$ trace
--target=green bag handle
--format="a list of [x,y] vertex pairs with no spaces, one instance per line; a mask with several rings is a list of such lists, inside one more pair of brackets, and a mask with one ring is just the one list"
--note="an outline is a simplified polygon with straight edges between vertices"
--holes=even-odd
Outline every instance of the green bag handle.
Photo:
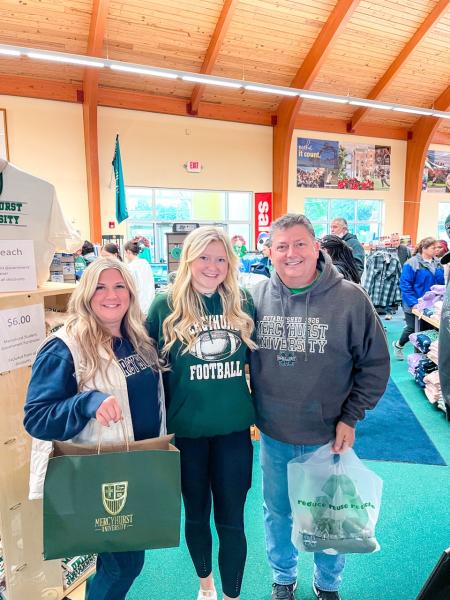
[[[122,432],[126,446],[126,451],[128,452],[130,451],[129,444],[129,438],[127,425],[125,419],[122,417],[119,421],[120,423]],[[99,456],[101,449],[101,442],[102,436],[103,426],[101,426],[100,429],[97,448],[97,453]]]

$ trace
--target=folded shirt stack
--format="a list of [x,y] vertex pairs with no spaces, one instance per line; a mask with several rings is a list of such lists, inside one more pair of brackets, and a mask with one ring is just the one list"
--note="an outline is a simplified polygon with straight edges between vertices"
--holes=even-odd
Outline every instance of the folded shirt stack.
[[420,332],[417,332],[410,335],[409,339],[414,346],[419,349],[419,351],[425,354],[429,351],[432,342],[438,339],[440,333],[436,330],[431,329]]
[[438,371],[434,371],[431,373],[427,374],[424,378],[425,387],[424,391],[430,403],[435,404],[439,401],[442,396],[441,388]]
[[424,377],[428,374],[436,370],[437,370],[437,365],[427,358],[424,358],[419,361],[415,370],[414,378],[416,382],[420,387],[425,388]]
[[425,358],[425,355],[420,353],[412,353],[407,356],[408,365],[408,371],[413,377],[415,376],[415,372],[418,365],[419,361]]
[[443,302],[441,299],[434,304],[434,318],[440,321],[443,303]]
[[433,285],[430,290],[425,293],[423,297],[418,300],[417,308],[422,312],[426,309],[432,309],[434,312],[434,309],[436,302],[442,301],[445,293],[445,285]]
[[438,352],[439,344],[438,340],[436,340],[431,342],[428,353],[427,352],[427,357],[435,363],[438,364]]

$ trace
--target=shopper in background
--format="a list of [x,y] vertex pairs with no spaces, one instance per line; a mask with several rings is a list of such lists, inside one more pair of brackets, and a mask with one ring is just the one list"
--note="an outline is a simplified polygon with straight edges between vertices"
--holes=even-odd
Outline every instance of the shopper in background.
[[90,241],[85,240],[81,248],[80,248],[75,252],[74,259],[75,274],[77,281],[81,278],[88,265],[92,263],[97,257],[95,253],[94,245]]
[[448,243],[445,240],[441,239],[436,241],[436,252],[435,254],[436,258],[440,259],[449,251],[448,247]]
[[268,239],[263,243],[261,250],[263,257],[260,262],[254,264],[250,266],[250,272],[253,273],[263,275],[270,278],[271,274],[272,266],[270,256],[270,243]]
[[403,266],[400,282],[400,287],[402,294],[402,303],[405,319],[405,326],[399,339],[393,342],[394,353],[397,360],[404,360],[403,349],[405,344],[409,342],[409,335],[415,331],[415,317],[412,311],[416,306],[420,298],[436,284],[444,284],[444,272],[439,260],[435,257],[437,246],[436,238],[428,237],[421,240],[414,250],[413,255]]
[[155,293],[155,288],[154,279],[151,267],[147,260],[139,258],[140,246],[138,242],[134,240],[131,240],[126,243],[124,247],[126,257],[128,261],[128,267],[134,276],[138,292],[138,298],[141,309],[146,317]]
[[95,254],[95,250],[94,246],[91,242],[86,240],[83,244],[81,251],[81,255],[84,259],[86,262],[87,266],[97,259],[97,255]]
[[238,261],[228,237],[221,229],[207,226],[196,229],[186,237],[174,283],[168,292],[156,297],[149,312],[148,329],[151,336],[156,339],[163,358],[167,360],[170,369],[163,375],[168,405],[168,429],[176,435],[175,442],[181,453],[181,476],[186,518],[185,526],[186,542],[200,582],[198,600],[217,600],[212,573],[212,540],[210,527],[211,495],[214,502],[214,518],[219,541],[219,568],[224,599],[239,598],[247,550],[243,516],[246,497],[251,484],[253,451],[249,428],[254,422],[254,408],[245,377],[245,364],[250,350],[256,348],[253,339],[253,305],[250,295],[239,289],[237,281]]
[[335,268],[348,280],[360,284],[360,277],[354,257],[350,247],[339,237],[335,235],[326,235],[321,239],[320,244],[321,249],[325,251],[330,257]]
[[355,235],[349,232],[347,220],[343,218],[336,218],[332,221],[330,229],[332,234],[338,236],[350,246],[352,252],[356,263],[360,279],[363,273],[365,264],[365,253],[363,247]]
[[[289,461],[332,441],[332,452],[340,454],[354,445],[356,423],[364,418],[366,410],[374,408],[385,389],[389,375],[389,355],[384,331],[369,298],[360,287],[342,278],[333,267],[329,255],[321,252],[310,221],[304,215],[288,214],[276,220],[270,229],[271,257],[275,272],[270,279],[259,284],[253,292],[256,312],[257,350],[251,354],[251,382],[257,414],[257,424],[261,431],[260,455],[263,477],[264,511],[267,553],[273,573],[272,600],[293,600],[296,586],[298,553],[291,540],[293,523],[288,493],[287,468]],[[314,593],[320,600],[340,600],[339,589],[345,560],[344,555],[333,555],[317,552],[314,556]]]
[[389,243],[392,248],[396,248],[397,250],[398,257],[402,267],[409,258],[411,258],[411,253],[408,247],[401,243],[400,235],[397,233],[393,233],[395,234],[391,234]]
[[[135,440],[156,437],[166,433],[164,397],[157,352],[143,325],[133,278],[125,266],[114,258],[100,258],[88,267],[71,297],[65,326],[47,339],[39,351],[34,365],[26,399],[24,425],[29,434],[40,440],[67,440],[83,444],[97,444],[101,430],[104,443],[124,445],[120,426],[111,425],[123,418]],[[96,573],[89,586],[87,600],[124,600],[127,592],[140,572],[144,562],[144,551],[132,552],[100,553],[97,559]],[[48,457],[49,443],[34,440],[31,463],[30,492],[32,497],[41,497]]]
[[246,246],[246,242],[243,236],[238,234],[235,234],[231,239],[232,246],[234,251],[239,258],[241,258],[246,254],[247,250]]
[[120,254],[117,244],[113,243],[108,243],[104,245],[103,245],[100,251],[100,255],[103,257],[112,257],[117,259],[121,261],[123,260]]

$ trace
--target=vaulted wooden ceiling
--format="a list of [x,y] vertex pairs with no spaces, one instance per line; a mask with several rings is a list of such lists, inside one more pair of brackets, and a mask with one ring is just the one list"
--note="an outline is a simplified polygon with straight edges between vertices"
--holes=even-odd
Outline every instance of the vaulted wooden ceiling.
[[[0,43],[104,57],[151,66],[164,67],[286,86],[294,85],[312,90],[446,110],[450,87],[450,0],[2,0],[0,4]],[[0,93],[83,102],[83,91],[101,105],[219,118],[271,125],[274,114],[279,114],[280,96],[208,86],[103,70],[94,77],[82,68],[29,59],[0,56]],[[420,118],[415,115],[307,100],[303,100],[295,106],[295,126],[306,128],[369,134],[405,139]],[[433,134],[433,141],[450,142],[450,120],[440,119]]]

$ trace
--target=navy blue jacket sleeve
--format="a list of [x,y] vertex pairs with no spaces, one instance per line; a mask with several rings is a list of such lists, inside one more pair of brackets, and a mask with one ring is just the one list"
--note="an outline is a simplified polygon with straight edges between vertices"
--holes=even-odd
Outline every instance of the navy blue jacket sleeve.
[[99,406],[108,395],[95,390],[79,393],[75,373],[73,358],[68,348],[61,339],[55,338],[47,343],[38,354],[34,364],[26,398],[24,424],[25,428],[29,434],[36,438],[44,440],[67,440],[81,432],[91,418],[95,418],[95,414]]

